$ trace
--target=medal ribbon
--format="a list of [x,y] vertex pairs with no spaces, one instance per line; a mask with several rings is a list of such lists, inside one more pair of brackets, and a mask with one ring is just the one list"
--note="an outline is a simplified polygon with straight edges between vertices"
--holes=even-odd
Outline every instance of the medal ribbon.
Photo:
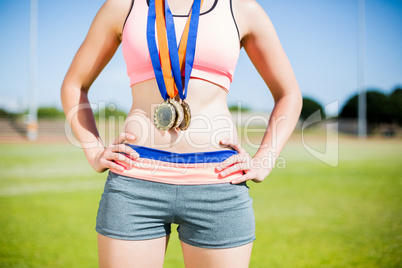
[[[194,0],[191,12],[188,19],[180,41],[180,46],[178,49],[177,44],[173,16],[167,2],[165,4],[166,28],[168,40],[170,56],[174,77],[178,90],[181,99],[185,99],[187,95],[188,85],[193,67],[197,36],[200,11],[201,6],[204,0]],[[182,82],[182,77],[181,72],[184,67],[184,88]]]
[[156,0],[155,8],[156,18],[157,32],[160,55],[160,58],[163,76],[166,87],[167,93],[171,99],[177,95],[178,91],[175,86],[175,82],[172,76],[171,63],[170,59],[169,54],[167,39],[167,34],[165,30],[165,21],[164,4],[164,0]]
[[162,70],[161,63],[159,59],[159,54],[155,39],[155,23],[156,19],[155,4],[155,0],[150,0],[149,5],[147,25],[147,42],[150,55],[156,79],[160,93],[163,99],[166,100],[170,97],[167,93],[166,87]]
[[[195,0],[192,9],[181,38],[180,48],[177,47],[176,35],[174,25],[173,16],[168,5],[167,0],[165,6],[165,12],[163,12],[163,4],[164,0],[156,0],[150,0],[149,6],[147,26],[147,36],[148,46],[158,86],[162,97],[166,100],[170,97],[173,98],[178,92],[183,101],[187,95],[188,84],[193,66],[197,34],[200,9],[203,0]],[[160,61],[155,39],[155,22],[156,20],[158,35],[158,41],[161,61]],[[180,70],[184,68],[185,83],[184,92]],[[172,69],[173,69],[174,80],[172,76]],[[166,24],[166,33],[164,28]],[[177,87],[175,87],[175,82]]]

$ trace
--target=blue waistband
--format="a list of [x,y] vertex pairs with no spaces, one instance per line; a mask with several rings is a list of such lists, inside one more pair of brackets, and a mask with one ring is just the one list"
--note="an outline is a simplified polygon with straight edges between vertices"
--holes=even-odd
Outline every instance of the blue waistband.
[[233,150],[224,150],[203,152],[187,153],[178,153],[156,149],[147,147],[130,144],[124,144],[129,146],[133,149],[139,154],[141,158],[145,158],[167,162],[178,163],[185,163],[189,164],[194,163],[218,163],[223,161],[233,155],[237,154],[237,151]]

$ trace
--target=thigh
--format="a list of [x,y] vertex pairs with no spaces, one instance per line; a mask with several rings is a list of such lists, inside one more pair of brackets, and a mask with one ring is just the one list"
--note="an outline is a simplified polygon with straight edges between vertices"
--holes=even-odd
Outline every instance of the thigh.
[[252,205],[252,199],[249,195],[249,189],[245,183],[236,185],[229,184],[201,185],[179,188],[177,207],[176,223],[179,224],[178,231],[180,240],[189,245],[196,247],[215,249],[232,248],[248,244],[255,240],[255,222],[254,213]]
[[100,201],[96,221],[96,231],[101,235],[121,240],[130,240],[134,241],[160,238],[170,234],[170,223],[173,221],[172,208],[175,198],[175,189],[168,185],[141,180],[119,175],[110,172]]
[[248,244],[237,247],[231,248],[217,249],[203,248],[197,247],[181,242],[183,253],[184,260],[186,268],[206,268],[204,267],[213,268],[245,268],[249,267],[250,258],[253,244],[252,242]]
[[131,240],[122,240],[111,238],[98,234],[98,250],[99,268],[129,268],[133,267],[138,268],[159,267],[163,267],[164,258],[169,238],[169,236],[165,236],[160,238],[145,240],[129,241]]

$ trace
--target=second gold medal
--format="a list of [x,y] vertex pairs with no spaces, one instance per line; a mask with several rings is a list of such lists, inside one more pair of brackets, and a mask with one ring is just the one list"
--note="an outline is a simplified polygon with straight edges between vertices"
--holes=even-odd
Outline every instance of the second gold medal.
[[170,104],[174,106],[176,113],[175,121],[172,127],[172,128],[176,128],[180,126],[184,118],[184,113],[182,105],[174,99],[172,97],[170,100]]

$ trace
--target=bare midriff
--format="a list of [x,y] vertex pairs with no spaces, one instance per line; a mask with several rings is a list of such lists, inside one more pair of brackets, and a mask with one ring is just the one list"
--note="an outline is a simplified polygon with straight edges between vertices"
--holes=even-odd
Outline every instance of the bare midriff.
[[[153,119],[154,111],[155,107],[164,101],[160,93],[155,79],[151,79],[132,86],[132,91],[133,101],[131,109],[124,123],[124,131],[136,135],[136,140],[131,144],[180,153],[185,153],[215,151],[227,149],[232,149],[220,144],[220,140],[225,138],[237,140],[237,132],[235,123],[227,107],[227,91],[223,88],[217,85],[201,79],[190,79],[186,101],[190,107],[192,116],[190,125],[187,130],[171,129],[167,131],[160,131],[155,127]],[[178,94],[175,100],[179,100]]]

